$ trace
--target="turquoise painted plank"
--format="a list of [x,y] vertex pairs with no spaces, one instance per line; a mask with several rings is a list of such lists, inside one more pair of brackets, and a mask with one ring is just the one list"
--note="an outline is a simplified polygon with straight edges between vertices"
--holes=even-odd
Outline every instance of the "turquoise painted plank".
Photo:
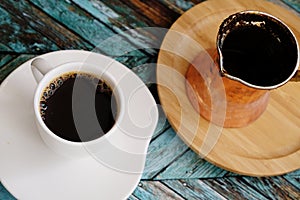
[[150,60],[149,59],[149,63],[132,68],[132,71],[139,76],[144,83],[149,84],[155,84],[156,82],[156,63],[154,63]]
[[279,177],[260,178],[256,178],[244,177],[241,179],[253,187],[255,187],[255,189],[263,194],[267,197],[271,199],[300,199],[300,190],[296,188],[290,183],[283,178],[278,176]]
[[[152,49],[155,37],[155,35],[152,35],[147,32],[146,33],[141,29],[133,29],[138,28],[129,22],[128,18],[121,15],[113,10],[109,6],[111,2],[107,5],[101,1],[95,0],[83,1],[77,0],[73,0],[77,5],[92,15],[107,26],[116,32],[116,33],[125,38],[140,49],[144,49],[146,51],[151,54],[156,54],[157,52],[156,50]],[[128,12],[127,15],[128,16]]]
[[52,0],[47,1],[45,0],[31,0],[31,2],[56,20],[64,25],[95,45],[95,46],[105,39],[113,35],[113,32],[104,25],[87,13],[77,7],[70,1],[64,0],[60,1]]
[[[95,51],[100,51],[108,55],[113,57],[117,57],[125,55],[129,52],[131,52],[136,49],[135,47],[122,37],[120,37],[103,23],[91,15],[80,8],[70,1],[64,0],[60,1],[52,0],[31,0],[31,2],[49,15],[54,18],[65,26],[69,29],[75,32],[88,41],[92,43],[96,47]],[[134,51],[134,56],[138,57],[145,56],[144,54],[138,51]]]
[[12,52],[14,51],[5,45],[6,44],[1,43],[0,44],[0,52]]
[[127,4],[127,6],[135,10],[136,13],[138,13],[146,18],[148,18],[148,22],[149,26],[161,27],[165,27],[166,28],[170,27],[173,23],[180,15],[167,7],[156,0],[146,0],[148,1],[140,0],[123,0],[123,2]]
[[293,176],[286,176],[285,179],[295,187],[299,190],[300,190],[300,176],[295,177]]
[[142,179],[153,179],[156,175],[180,156],[188,149],[188,145],[187,147],[176,134],[172,128],[167,129],[164,133],[160,135],[154,140],[150,143],[148,150],[145,167]]
[[166,118],[166,117],[162,108],[160,105],[157,105],[159,116],[157,125],[155,130],[152,136],[152,139],[157,139],[155,138],[160,136],[159,135],[163,134],[163,132],[170,128],[170,125]]
[[133,195],[131,195],[131,196],[126,199],[128,200],[140,200],[138,198]]
[[3,200],[16,200],[16,198],[11,195],[1,183],[0,184],[0,199]]
[[182,14],[186,11],[194,6],[198,3],[202,2],[203,1],[196,2],[185,0],[159,0],[159,2],[160,2],[168,7],[174,11],[180,14]]
[[[116,24],[116,26],[124,26],[123,24],[127,24],[125,25],[132,28],[143,27],[147,27],[152,25],[150,24],[149,23],[149,19],[144,17],[143,15],[142,15],[135,11],[137,10],[131,8],[131,7],[126,4],[126,1],[114,0],[102,0],[100,1],[108,7],[109,7],[110,11],[112,11],[117,15],[115,16],[120,16],[118,19],[119,23]],[[122,24],[118,24],[121,23],[123,23]],[[88,0],[90,1],[92,0]]]
[[[284,178],[280,177],[277,178],[272,178],[272,183],[273,181],[276,188],[277,186],[280,190],[279,191],[277,190],[276,192],[281,195],[282,195],[282,199],[288,199],[286,198],[295,199],[300,199],[300,194],[299,179],[300,177],[297,177],[293,183],[295,184],[292,184]],[[296,182],[297,180],[298,184]]]
[[7,54],[0,54],[0,69],[9,62],[13,60],[13,59],[17,57],[17,55]]
[[[203,180],[203,182],[221,195],[225,197],[227,199],[239,199],[264,200],[268,199],[254,187],[253,187],[239,177],[228,177],[224,178],[216,179],[211,179]],[[249,179],[256,179],[258,178],[249,177]]]
[[[152,139],[153,140],[165,131],[170,128],[170,125],[161,105],[160,102],[158,95],[157,86],[154,82],[153,84],[147,85],[147,86],[150,91],[156,102],[159,115],[158,122],[155,130],[153,134]],[[146,84],[149,82],[145,82]]]
[[166,186],[160,182],[156,181],[141,181],[140,183],[133,193],[134,196],[141,200],[182,200],[185,198],[183,198],[177,194],[171,189]]
[[185,180],[169,180],[161,181],[165,184],[170,188],[171,188],[186,199],[191,200],[202,200],[200,199],[207,200],[218,200],[225,199],[223,196],[218,193],[212,188],[205,184],[202,180],[198,179],[187,179]]
[[283,176],[287,181],[294,185],[294,187],[298,188],[299,191],[300,189],[300,170],[296,170],[296,171],[289,173]]
[[21,54],[23,55],[20,55],[2,67],[1,66],[0,73],[0,83],[14,70],[20,65],[26,61],[34,57],[36,55],[25,54]]
[[288,5],[293,8],[298,12],[300,12],[300,1],[298,0],[281,0],[284,2]]
[[[2,7],[7,11],[14,15],[18,16],[18,18],[22,18],[24,23],[28,24],[31,27],[36,31],[45,36],[50,40],[54,42],[59,48],[64,49],[92,49],[92,45],[89,44],[72,32],[62,26],[43,12],[30,4],[26,1],[20,1],[16,4],[14,0],[7,0],[1,3]],[[41,45],[40,48],[44,48]],[[42,49],[39,51],[43,51]]]
[[211,164],[198,156],[198,155],[191,150],[188,150],[186,153],[181,156],[167,167],[159,174],[155,177],[155,180],[174,179],[178,179],[199,178],[215,178],[224,177],[228,172]]
[[158,108],[159,114],[158,125],[157,123],[156,129],[152,137],[154,138],[164,131],[168,128],[170,127],[170,126],[162,108],[158,95],[157,89],[156,78],[156,64],[152,63],[147,64],[137,67],[135,67],[131,69],[136,75],[140,77],[142,81],[146,84],[155,100]]
[[292,176],[296,176],[300,177],[300,169],[289,173],[283,176],[286,177]]
[[94,47],[92,51],[104,54],[114,58],[125,65],[129,68],[137,67],[146,63],[151,60],[148,55],[145,54],[138,50],[138,48],[126,40],[123,36],[116,33],[107,26],[97,19],[90,14],[86,12],[70,1],[64,0],[58,2],[54,0],[45,1],[47,0],[31,0],[32,3],[37,6],[42,10],[65,26],[72,31],[75,32],[87,41],[89,41]]
[[[0,1],[0,31],[1,39],[2,47],[6,52],[7,48],[15,52],[22,53],[27,53],[38,52],[42,49],[49,51],[58,50],[59,48],[50,40],[34,30],[34,29],[30,27],[27,21],[23,20],[23,18],[14,14],[8,12],[1,6],[6,5],[5,1]],[[12,6],[14,5],[9,5]]]

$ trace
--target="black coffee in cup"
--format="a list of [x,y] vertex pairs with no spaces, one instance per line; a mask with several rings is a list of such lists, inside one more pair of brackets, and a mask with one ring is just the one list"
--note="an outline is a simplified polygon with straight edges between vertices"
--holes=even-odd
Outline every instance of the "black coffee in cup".
[[57,78],[51,81],[45,89],[41,98],[40,105],[40,110],[42,118],[47,127],[56,135],[66,140],[76,142],[87,142],[101,137],[111,129],[115,123],[115,118],[117,111],[116,100],[111,88],[108,84],[91,74],[74,72],[64,74]]
[[279,84],[289,78],[293,72],[298,59],[296,41],[288,28],[277,20],[269,16],[253,12],[255,13],[241,13],[232,16],[222,23],[220,31],[223,36],[220,47],[223,57],[223,66],[227,74],[237,77],[253,85],[262,86],[271,86]]

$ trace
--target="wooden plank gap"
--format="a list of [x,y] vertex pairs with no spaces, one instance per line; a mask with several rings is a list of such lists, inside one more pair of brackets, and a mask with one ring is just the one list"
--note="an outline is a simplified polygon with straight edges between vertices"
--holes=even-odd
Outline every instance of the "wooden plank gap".
[[161,181],[159,182],[161,183],[166,187],[168,188],[179,196],[184,199],[186,199],[182,194],[167,184],[165,182]]
[[203,180],[205,184],[206,184],[210,187],[216,191],[225,198],[228,199],[257,199],[261,200],[268,199],[262,194],[256,190],[251,187],[243,181],[239,177],[235,177],[231,178],[226,177],[221,179],[217,179]]
[[214,190],[205,184],[202,180],[198,179],[181,179],[179,180],[174,180],[170,181],[168,180],[162,181],[162,182],[170,187],[186,199],[191,200],[207,199],[211,199],[215,200],[216,199],[220,199],[224,200],[226,199]]
[[175,193],[159,181],[141,181],[140,183],[134,192],[133,195],[140,199],[145,200],[143,199],[159,200],[163,199],[164,200],[184,200],[184,198],[183,198],[176,193]]
[[299,194],[300,192],[300,178],[299,176],[295,177],[297,176],[289,176],[289,177],[287,176],[285,177],[283,177],[286,181],[293,185],[293,186],[299,190]]
[[160,171],[174,161],[177,157],[182,155],[188,148],[177,135],[172,128],[170,128],[150,143],[147,154],[146,162],[144,172],[142,178],[143,179],[150,180],[154,178]]
[[79,0],[72,0],[73,3],[79,7],[92,15],[92,16],[105,24],[117,34],[123,37],[130,43],[134,44],[138,49],[146,54],[152,55],[157,54],[156,50],[148,48],[153,43],[152,38],[154,37],[149,37],[142,31],[140,29],[136,30],[132,29],[135,27],[130,26],[127,21],[124,20],[122,16],[115,12],[109,7],[104,3],[100,1],[93,0],[84,2]]
[[172,161],[168,163],[168,165],[164,167],[154,175],[153,176],[153,180],[159,180],[155,178],[157,177],[157,176],[163,172],[173,163],[179,158],[183,155],[188,151],[189,151],[189,148],[188,148],[180,154],[175,157]]
[[[65,49],[77,48],[86,50],[94,48],[94,46],[91,42],[80,35],[77,32],[67,28],[65,25],[55,18],[42,10],[42,9],[33,3],[29,1],[28,2],[28,3],[32,9],[31,13],[35,13],[32,15],[27,15],[30,16],[39,17],[39,22],[37,22],[41,25],[47,26],[51,26],[51,29],[47,28],[46,30],[42,29],[38,26],[31,23],[30,24],[31,27],[42,34],[47,37],[54,42],[57,43],[60,48]],[[50,36],[50,33],[54,33],[52,34]]]

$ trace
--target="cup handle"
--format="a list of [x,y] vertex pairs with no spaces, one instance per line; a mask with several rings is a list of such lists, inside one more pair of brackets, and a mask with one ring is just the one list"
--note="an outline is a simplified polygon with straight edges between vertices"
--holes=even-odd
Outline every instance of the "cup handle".
[[53,68],[45,59],[41,58],[35,58],[31,63],[31,70],[35,80],[38,84],[42,79],[46,73],[53,69]]
[[300,82],[300,69],[297,71],[296,72],[292,78],[289,80],[295,82]]

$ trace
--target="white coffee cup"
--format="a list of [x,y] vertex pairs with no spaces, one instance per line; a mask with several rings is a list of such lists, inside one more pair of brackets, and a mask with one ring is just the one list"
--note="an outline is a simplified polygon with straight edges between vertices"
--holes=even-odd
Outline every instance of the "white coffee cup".
[[[96,55],[91,54],[91,58],[83,62],[71,62],[52,67],[49,61],[43,58],[36,58],[32,60],[31,65],[33,76],[38,83],[34,97],[34,108],[35,120],[41,137],[48,147],[58,154],[71,158],[82,158],[91,156],[103,163],[118,170],[137,173],[140,173],[143,169],[144,162],[149,142],[157,124],[158,117],[158,113],[155,101],[148,89],[141,80],[126,67],[110,58],[102,55]],[[46,86],[54,79],[62,75],[71,72],[75,72],[91,74],[107,83],[112,89],[116,99],[117,105],[117,113],[114,126],[103,136],[94,140],[86,142],[75,142],[69,141],[58,136],[49,129],[43,120],[40,111],[40,103],[42,94]],[[137,161],[142,159],[143,162]]]

